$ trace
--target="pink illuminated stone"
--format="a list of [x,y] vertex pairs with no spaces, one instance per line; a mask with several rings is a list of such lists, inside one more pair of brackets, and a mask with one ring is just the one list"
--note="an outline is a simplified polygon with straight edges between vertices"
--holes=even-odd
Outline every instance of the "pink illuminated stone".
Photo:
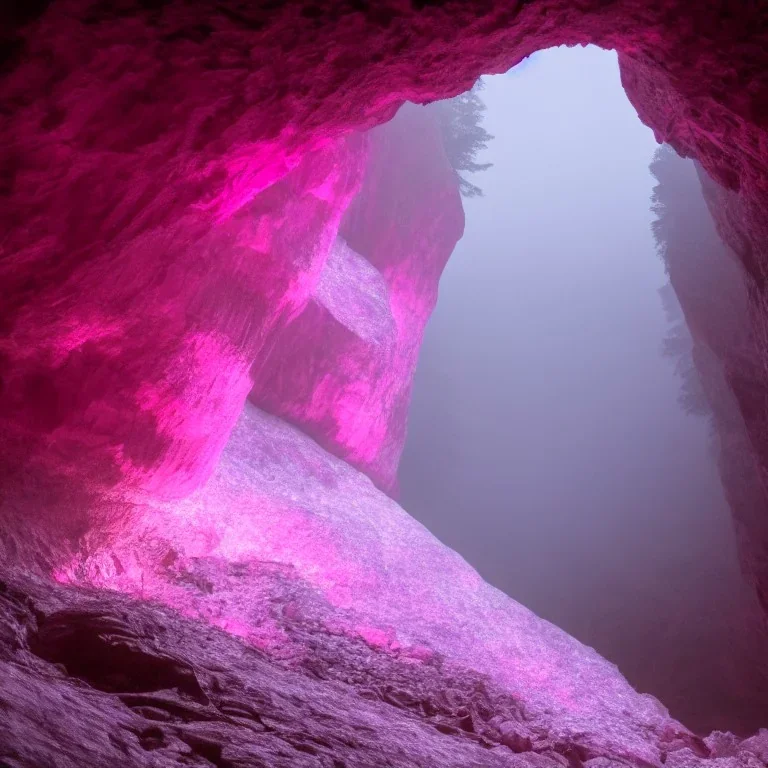
[[575,740],[590,751],[656,764],[664,729],[687,733],[653,697],[636,693],[612,664],[483,581],[459,555],[448,549],[358,471],[328,453],[298,429],[249,405],[240,419],[213,475],[205,486],[181,501],[143,504],[112,529],[108,540],[93,538],[87,552],[72,559],[66,570],[72,582],[121,591],[172,606],[182,613],[234,632],[279,659],[302,658],[309,652],[300,635],[285,629],[285,621],[307,624],[360,641],[376,650],[423,662],[436,657],[487,676],[523,706],[530,721],[566,740]]
[[[53,489],[73,483],[73,493],[91,498],[111,489],[168,497],[184,495],[207,477],[240,409],[250,367],[265,355],[268,336],[303,311],[336,233],[334,223],[356,188],[360,164],[351,160],[343,136],[387,121],[404,101],[425,102],[465,91],[481,73],[504,71],[532,52],[552,45],[590,43],[618,49],[626,91],[642,118],[679,151],[697,157],[705,170],[737,195],[730,207],[739,230],[737,253],[759,278],[768,240],[765,125],[766,51],[761,4],[691,4],[685,0],[639,0],[465,4],[383,2],[342,8],[291,2],[270,6],[226,2],[194,11],[178,0],[153,7],[127,0],[116,9],[88,0],[53,0],[2,24],[10,53],[0,81],[0,232],[0,282],[3,288],[0,346],[0,447],[9,483],[28,471]],[[353,460],[388,485],[400,439],[391,425]],[[362,247],[349,232],[342,232],[349,245],[387,275],[384,266],[394,254]],[[397,273],[386,277],[391,294],[424,296]],[[424,243],[412,243],[403,255],[424,251]],[[396,301],[392,315],[403,323]]]
[[342,238],[333,250],[305,312],[283,329],[266,358],[259,358],[253,368],[254,386],[249,398],[261,408],[299,426],[327,449],[364,471],[381,488],[395,493],[397,467],[405,440],[408,404],[423,331],[436,301],[439,277],[463,229],[464,219],[457,179],[444,151],[436,111],[406,103],[391,122],[370,132],[368,161],[361,188],[344,215],[340,231]]

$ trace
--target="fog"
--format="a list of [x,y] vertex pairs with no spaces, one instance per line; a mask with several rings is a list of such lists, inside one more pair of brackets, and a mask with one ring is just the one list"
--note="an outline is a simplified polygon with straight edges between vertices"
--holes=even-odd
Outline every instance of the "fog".
[[466,230],[442,278],[438,305],[425,335],[412,401],[408,439],[400,470],[401,504],[447,544],[457,550],[494,585],[612,659],[636,687],[660,697],[674,714],[698,729],[724,727],[764,706],[752,680],[755,652],[745,629],[746,589],[739,570],[731,518],[718,475],[707,419],[686,414],[678,402],[681,382],[660,350],[669,326],[658,292],[667,280],[652,237],[650,199],[654,181],[647,167],[657,146],[651,131],[641,124],[621,87],[615,54],[590,48],[546,50],[508,74],[485,78],[486,128],[495,137],[481,159],[495,165],[470,179],[484,190],[484,197],[465,200]]

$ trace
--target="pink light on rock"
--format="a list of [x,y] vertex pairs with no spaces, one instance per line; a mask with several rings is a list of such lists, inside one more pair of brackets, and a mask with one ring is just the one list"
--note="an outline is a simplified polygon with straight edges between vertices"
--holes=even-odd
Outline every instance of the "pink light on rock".
[[280,659],[304,658],[308,650],[300,635],[285,629],[284,621],[317,623],[328,631],[362,639],[370,647],[420,661],[436,656],[489,676],[525,707],[531,719],[566,739],[575,739],[597,754],[614,754],[654,764],[658,759],[660,734],[668,727],[684,733],[655,698],[635,692],[612,664],[484,582],[464,560],[440,543],[353,467],[332,456],[297,429],[249,405],[241,417],[215,471],[206,484],[183,501],[144,503],[111,530],[110,537],[86,537],[86,547],[67,567],[73,581],[126,592],[172,606],[185,615],[200,618],[238,634]]
[[439,277],[463,229],[464,221],[457,179],[444,152],[435,109],[405,104],[392,121],[369,132],[370,148],[362,187],[345,213],[340,232],[347,242],[338,242],[303,313],[283,330],[267,357],[258,359],[253,369],[254,385],[250,398],[256,405],[301,427],[322,445],[369,475],[377,485],[391,492],[396,491],[396,471],[404,443],[411,387],[424,327],[435,304]]
[[[170,498],[184,496],[209,474],[250,389],[249,369],[274,331],[300,311],[310,296],[337,234],[340,218],[358,185],[365,151],[364,141],[359,136],[332,144],[306,158],[289,174],[217,226],[183,215],[170,231],[149,230],[123,243],[112,260],[89,259],[67,278],[47,285],[36,304],[21,310],[11,332],[0,339],[2,359],[16,361],[4,373],[2,444],[10,484],[28,463],[43,464],[49,476],[62,476],[92,493],[135,494]],[[44,339],[36,331],[41,321],[47,326]],[[326,189],[323,197],[310,194],[315,187]]]

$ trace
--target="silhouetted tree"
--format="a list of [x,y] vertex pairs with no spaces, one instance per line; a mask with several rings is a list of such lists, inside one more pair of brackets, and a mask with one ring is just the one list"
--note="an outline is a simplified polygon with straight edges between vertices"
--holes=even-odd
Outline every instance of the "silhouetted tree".
[[[653,188],[651,209],[656,217],[651,226],[659,255],[663,261],[668,275],[675,259],[680,260],[681,252],[686,250],[689,244],[685,229],[688,223],[680,215],[680,209],[685,210],[686,202],[691,192],[681,187],[680,167],[684,162],[669,145],[663,145],[656,152],[649,167],[658,184]],[[680,380],[679,402],[688,414],[711,417],[711,408],[693,357],[694,344],[678,299],[672,284],[668,283],[658,291],[670,326],[663,342],[663,354],[674,361],[675,371]],[[692,193],[700,194],[695,186]]]
[[486,148],[493,136],[484,129],[481,124],[486,106],[478,94],[484,86],[482,80],[478,80],[470,90],[452,99],[440,101],[435,104],[440,120],[445,151],[458,179],[461,194],[466,197],[482,196],[482,190],[465,177],[463,173],[476,173],[491,167],[492,163],[479,163],[475,161],[479,152]]
[[678,401],[686,412],[692,415],[707,417],[711,416],[711,409],[697,369],[693,357],[694,344],[679,303],[671,284],[667,284],[658,290],[670,325],[662,344],[662,355],[673,360],[676,374],[680,380],[680,390]]
[[651,226],[658,253],[668,273],[670,268],[670,240],[675,241],[673,236],[675,221],[673,210],[682,186],[679,176],[679,164],[683,161],[669,145],[664,144],[655,151],[649,169],[658,183],[654,186],[651,199],[651,210],[656,217]]

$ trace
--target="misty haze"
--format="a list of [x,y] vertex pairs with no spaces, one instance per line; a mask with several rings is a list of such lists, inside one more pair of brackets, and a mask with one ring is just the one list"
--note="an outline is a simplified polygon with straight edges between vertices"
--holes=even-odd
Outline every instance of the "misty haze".
[[[708,413],[686,413],[679,367],[663,353],[665,340],[681,320],[665,310],[661,293],[671,294],[652,231],[652,192],[656,181],[648,168],[658,147],[649,128],[640,123],[621,88],[615,55],[599,49],[559,49],[541,52],[508,74],[483,78],[484,128],[495,137],[477,159],[493,166],[469,177],[485,194],[465,200],[466,229],[441,278],[438,305],[427,327],[416,376],[406,445],[399,473],[402,505],[479,570],[491,583],[613,660],[639,689],[659,696],[679,718],[708,729],[727,726],[734,714],[760,725],[768,708],[768,683],[758,672],[764,650],[750,622],[750,596],[737,561],[733,523],[717,471]],[[717,236],[700,192],[692,185],[685,204],[698,213],[697,227],[716,244]],[[695,183],[692,161],[678,161]]]

